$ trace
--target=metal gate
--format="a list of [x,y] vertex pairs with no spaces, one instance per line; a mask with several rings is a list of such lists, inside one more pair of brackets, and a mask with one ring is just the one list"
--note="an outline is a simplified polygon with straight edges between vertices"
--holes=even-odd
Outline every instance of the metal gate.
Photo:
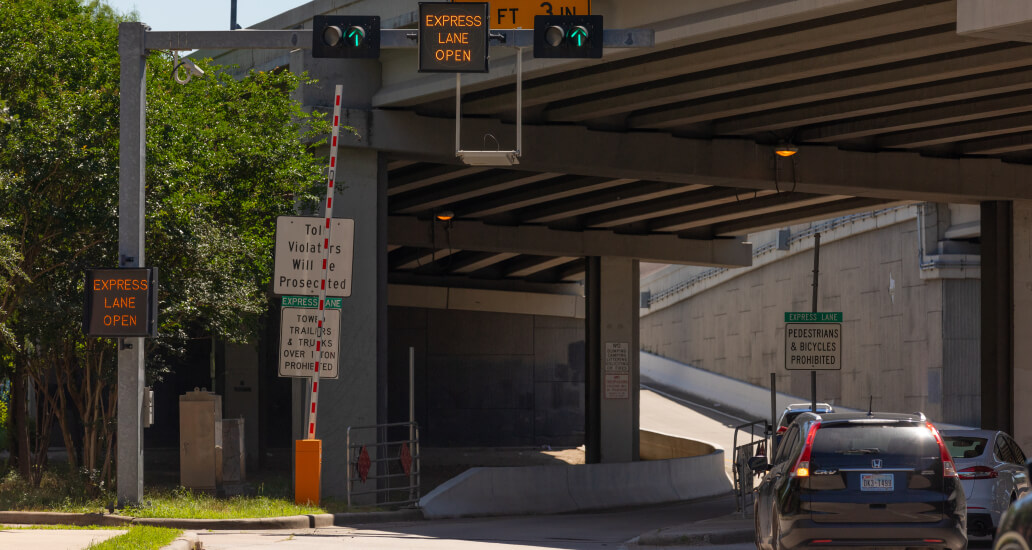
[[[420,497],[420,464],[419,429],[415,422],[401,422],[375,425],[348,427],[346,432],[348,473],[347,484],[347,504],[350,509],[354,497],[365,495],[375,495],[376,504],[401,506],[417,503]],[[404,428],[409,428],[406,435]]]
[[[734,448],[732,462],[733,479],[736,498],[736,511],[740,513],[745,517],[749,517],[755,496],[754,483],[756,475],[748,466],[749,459],[755,456],[766,455],[770,448],[767,437],[771,434],[770,424],[765,420],[759,420],[735,427]],[[739,444],[738,432],[747,429],[749,434],[749,442]],[[757,439],[755,429],[758,425],[763,427],[763,436]]]

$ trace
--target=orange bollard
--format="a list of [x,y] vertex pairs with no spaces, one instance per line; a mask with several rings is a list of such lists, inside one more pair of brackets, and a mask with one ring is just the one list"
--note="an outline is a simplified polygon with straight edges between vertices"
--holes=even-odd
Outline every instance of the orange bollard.
[[295,504],[311,504],[318,505],[320,501],[321,471],[321,440],[313,439],[295,440]]

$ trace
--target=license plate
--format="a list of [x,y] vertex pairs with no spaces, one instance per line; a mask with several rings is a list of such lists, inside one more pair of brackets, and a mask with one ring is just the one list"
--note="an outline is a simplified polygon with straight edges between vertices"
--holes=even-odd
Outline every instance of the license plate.
[[884,474],[861,474],[861,491],[873,491],[890,492],[894,490],[894,476],[889,472]]

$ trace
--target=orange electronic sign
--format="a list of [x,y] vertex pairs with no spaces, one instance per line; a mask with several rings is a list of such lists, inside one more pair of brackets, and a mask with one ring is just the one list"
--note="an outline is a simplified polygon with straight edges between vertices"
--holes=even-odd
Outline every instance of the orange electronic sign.
[[157,268],[121,268],[117,269],[95,269],[87,271],[83,328],[85,333],[91,336],[124,337],[154,337],[157,331]]
[[489,38],[488,11],[488,4],[481,2],[474,3],[423,2],[419,3],[419,72],[479,73],[488,72],[488,42]]
[[[548,1],[536,0],[497,0],[492,2],[489,12],[490,26],[497,29],[533,28],[535,15],[590,15],[590,0],[552,0]],[[456,2],[464,2],[468,0],[452,0]]]

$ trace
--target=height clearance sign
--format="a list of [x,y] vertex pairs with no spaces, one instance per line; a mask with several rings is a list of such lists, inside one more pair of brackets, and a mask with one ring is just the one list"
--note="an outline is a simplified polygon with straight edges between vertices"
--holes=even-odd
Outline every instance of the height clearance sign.
[[488,3],[430,3],[424,2],[419,5],[420,10],[419,29],[419,72],[484,73],[488,72],[488,44],[489,36]]
[[842,312],[785,312],[785,365],[787,370],[841,370]]
[[[590,0],[552,0],[548,1],[536,0],[496,0],[491,3],[489,18],[490,28],[503,29],[534,28],[534,17],[538,15],[590,15]],[[465,2],[468,0],[453,0],[457,2]]]

